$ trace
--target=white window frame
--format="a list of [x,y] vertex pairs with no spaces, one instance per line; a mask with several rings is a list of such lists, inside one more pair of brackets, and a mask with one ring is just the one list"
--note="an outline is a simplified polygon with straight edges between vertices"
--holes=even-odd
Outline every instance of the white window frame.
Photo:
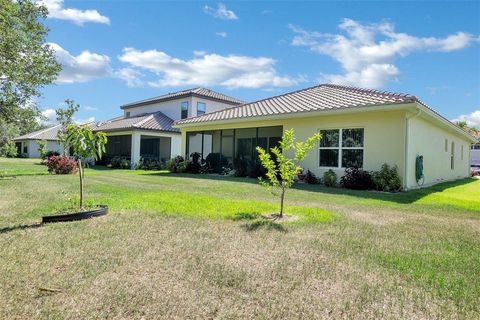
[[[185,119],[189,117],[189,112],[190,106],[189,101],[183,101],[180,103],[181,115],[180,113],[180,118],[183,119]],[[184,110],[183,109],[183,105],[186,104],[187,109],[186,107],[187,116],[184,118],[183,118],[182,114]]]
[[[197,101],[197,116],[200,115],[202,115],[206,113],[206,109],[207,107],[206,103],[201,101]],[[203,112],[204,113],[199,114],[199,105],[201,105],[202,103],[205,108]]]
[[[339,130],[339,147],[320,147],[321,141],[318,142],[317,149],[317,164],[318,168],[323,169],[346,169],[346,167],[342,167],[342,160],[343,150],[363,150],[362,157],[362,168],[365,167],[365,141],[366,131],[365,127],[346,127],[342,128],[324,128],[318,129],[319,134],[323,130]],[[343,130],[349,130],[351,129],[363,129],[363,147],[342,147],[343,141]],[[338,166],[334,167],[326,166],[320,166],[320,150],[339,150],[338,155]]]

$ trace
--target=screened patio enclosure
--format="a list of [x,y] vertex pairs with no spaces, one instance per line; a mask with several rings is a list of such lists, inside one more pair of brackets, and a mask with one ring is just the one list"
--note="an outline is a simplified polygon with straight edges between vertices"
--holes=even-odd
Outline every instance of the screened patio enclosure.
[[202,160],[205,160],[214,171],[218,171],[223,167],[233,167],[236,160],[242,160],[250,163],[258,161],[258,157],[256,147],[259,146],[267,150],[277,145],[281,139],[283,132],[283,126],[273,126],[271,127],[259,127],[236,129],[229,129],[205,131],[187,132],[186,141],[186,157],[189,158],[192,153],[196,152],[200,153]]
[[[136,163],[141,158],[145,160],[151,160],[164,162],[170,159],[171,155],[171,137],[164,137],[145,135],[139,135],[140,148],[138,149],[135,145],[138,139],[132,139],[132,134],[127,134],[123,135],[109,135],[106,146],[106,152],[101,163],[108,164],[113,157],[120,157]],[[136,152],[140,154],[135,154]]]

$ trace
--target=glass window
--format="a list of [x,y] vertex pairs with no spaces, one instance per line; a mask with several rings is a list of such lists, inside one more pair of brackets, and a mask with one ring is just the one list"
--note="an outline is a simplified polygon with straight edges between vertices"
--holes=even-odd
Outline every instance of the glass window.
[[319,166],[324,167],[328,167],[345,168],[355,166],[362,168],[363,166],[364,144],[364,128],[348,128],[346,129],[337,129],[321,130],[322,138],[319,144]]
[[23,153],[26,153],[24,154],[28,153],[28,149],[27,145],[24,145],[23,148]]
[[181,119],[189,118],[188,117],[188,105],[189,107],[188,101],[183,101],[185,102],[181,102]]
[[130,117],[130,112],[126,112],[126,118]]
[[197,102],[197,116],[200,115],[204,114],[206,111],[206,104],[203,102]]

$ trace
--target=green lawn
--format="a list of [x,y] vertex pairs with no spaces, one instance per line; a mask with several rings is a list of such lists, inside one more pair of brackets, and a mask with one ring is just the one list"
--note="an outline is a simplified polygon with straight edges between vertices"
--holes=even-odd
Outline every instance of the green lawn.
[[[278,207],[277,199],[254,180],[206,175],[177,175],[161,172],[110,170],[95,167],[86,171],[86,198],[88,204],[107,204],[111,210],[107,216],[84,221],[38,226],[41,216],[73,206],[78,200],[78,175],[47,175],[46,168],[28,159],[0,159],[0,171],[16,179],[0,179],[0,318],[262,318],[480,318],[480,180],[467,179],[407,193],[389,194],[327,188],[320,186],[300,185],[287,192],[287,214],[297,216],[298,220],[281,224],[265,223],[258,215],[274,213]],[[59,288],[60,292],[45,292],[39,288]]]

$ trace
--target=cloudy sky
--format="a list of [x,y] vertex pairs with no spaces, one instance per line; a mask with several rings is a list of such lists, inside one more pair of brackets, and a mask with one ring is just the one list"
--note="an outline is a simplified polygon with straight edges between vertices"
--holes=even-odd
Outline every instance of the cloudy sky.
[[82,106],[76,120],[104,120],[120,114],[119,105],[190,87],[204,86],[247,101],[251,101],[321,83],[334,83],[413,94],[450,119],[465,120],[480,127],[480,2],[359,2],[219,2],[197,1],[192,2],[134,1],[78,1],[42,0],[51,12],[46,22],[51,30],[48,40],[63,68],[55,84],[46,88],[39,103],[47,116],[67,98],[73,99]]

